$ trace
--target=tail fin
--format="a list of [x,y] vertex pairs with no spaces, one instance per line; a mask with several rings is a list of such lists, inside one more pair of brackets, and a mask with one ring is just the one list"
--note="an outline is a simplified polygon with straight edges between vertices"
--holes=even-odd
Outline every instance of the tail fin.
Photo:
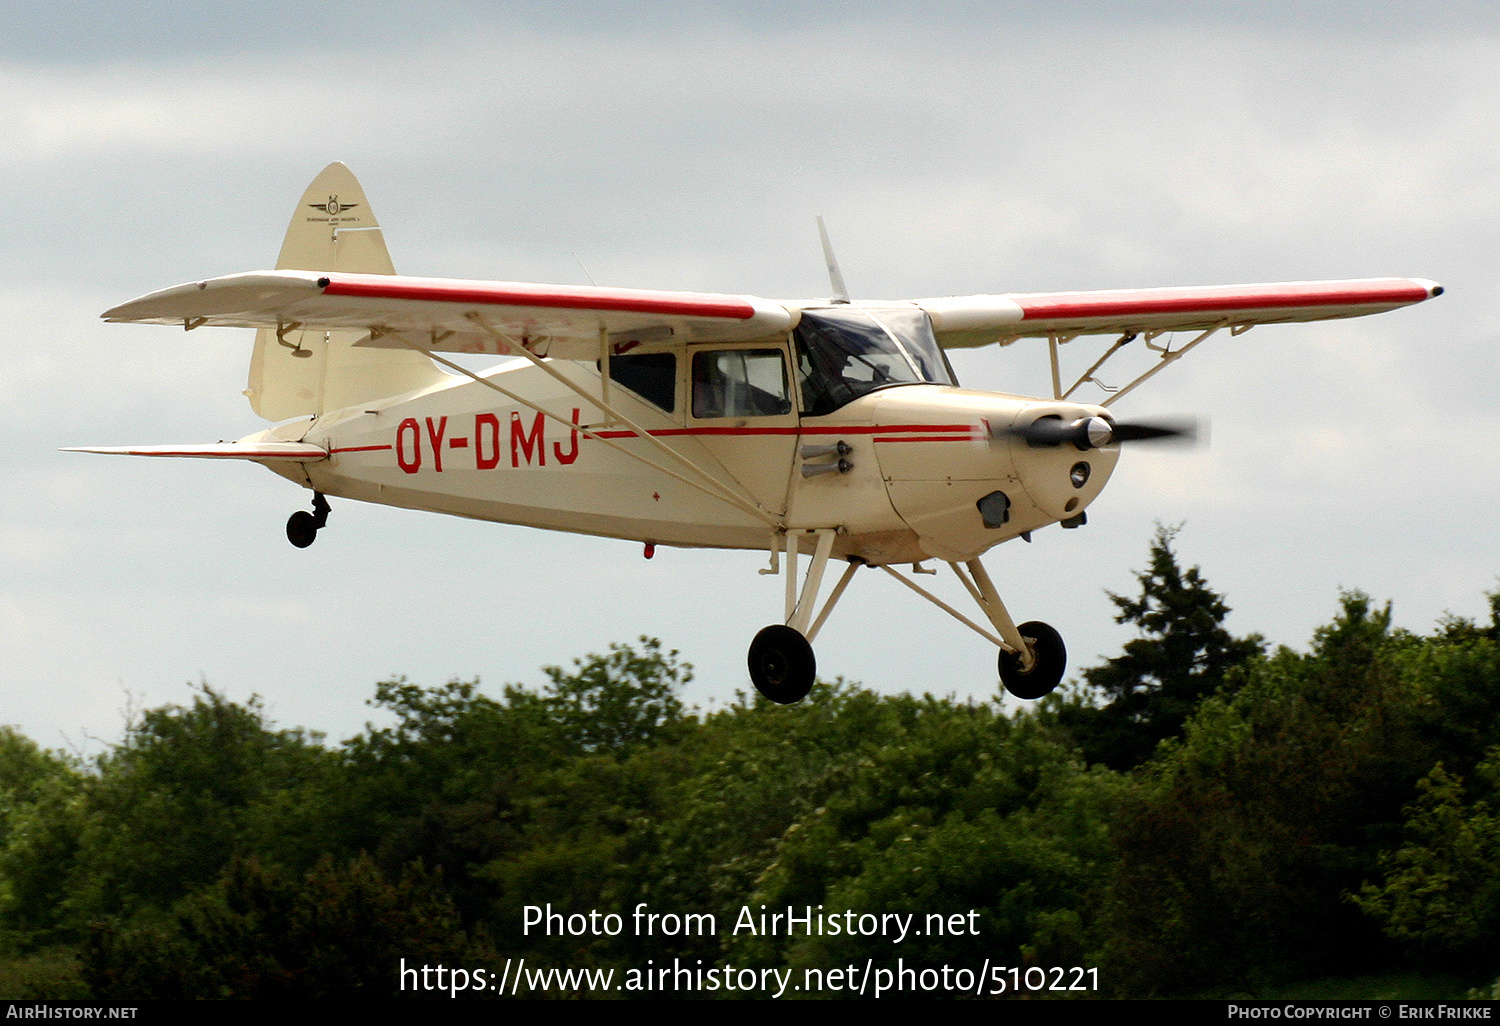
[[[273,421],[316,414],[424,387],[448,378],[427,356],[413,351],[352,347],[364,335],[355,331],[287,332],[283,343],[272,329],[258,330],[246,393],[256,414]],[[287,269],[395,274],[380,227],[356,178],[344,163],[334,161],[311,182],[293,214],[275,267]]]

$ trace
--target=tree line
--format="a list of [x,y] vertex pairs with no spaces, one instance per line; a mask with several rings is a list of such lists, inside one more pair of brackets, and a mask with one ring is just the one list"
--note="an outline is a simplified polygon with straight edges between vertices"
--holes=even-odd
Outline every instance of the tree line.
[[[988,702],[874,693],[847,681],[822,682],[804,703],[782,708],[745,695],[715,713],[685,709],[679,695],[692,669],[652,638],[545,670],[545,685],[487,694],[470,680],[425,687],[400,679],[377,684],[372,702],[389,720],[341,743],[271,723],[258,701],[234,702],[205,684],[188,702],[139,712],[118,742],[90,761],[43,749],[14,729],[0,729],[0,997],[142,998],[399,996],[398,962],[494,969],[522,956],[537,965],[623,969],[670,962],[826,970],[869,960],[927,966],[1097,967],[1101,993],[1128,997],[1255,994],[1288,981],[1408,969],[1446,973],[1477,986],[1500,974],[1500,817],[1500,592],[1492,596],[1489,624],[1448,617],[1428,636],[1393,628],[1390,608],[1352,591],[1303,652],[1229,634],[1226,605],[1197,567],[1181,568],[1167,528],[1155,537],[1137,596],[1111,596],[1138,637],[1062,692],[1017,713]],[[848,930],[809,935],[727,929],[761,908],[955,917],[975,928],[891,939]],[[522,930],[528,907],[564,913],[713,915],[717,932]]]

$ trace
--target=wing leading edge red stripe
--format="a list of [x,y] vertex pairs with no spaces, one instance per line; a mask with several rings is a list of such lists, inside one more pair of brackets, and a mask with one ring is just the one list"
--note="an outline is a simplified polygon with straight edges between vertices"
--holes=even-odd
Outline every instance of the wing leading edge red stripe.
[[748,320],[757,312],[752,304],[730,297],[710,297],[680,293],[576,287],[371,275],[367,276],[333,275],[318,279],[326,295],[547,308],[593,310]]
[[1107,317],[1276,308],[1407,304],[1422,301],[1438,293],[1410,279],[1376,279],[1365,281],[1300,283],[1254,286],[1154,289],[1125,292],[1036,294],[1010,297],[1023,309],[1023,320]]

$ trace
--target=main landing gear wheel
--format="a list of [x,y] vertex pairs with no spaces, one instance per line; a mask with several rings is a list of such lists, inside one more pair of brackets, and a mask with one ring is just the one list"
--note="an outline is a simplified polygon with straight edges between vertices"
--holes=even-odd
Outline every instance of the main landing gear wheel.
[[314,492],[313,512],[299,511],[291,515],[286,525],[286,535],[291,544],[299,548],[305,548],[311,545],[316,539],[317,532],[325,525],[331,508],[322,493]]
[[1033,621],[1019,625],[1018,631],[1032,646],[1035,658],[1030,671],[1023,671],[1021,655],[1001,650],[998,663],[999,675],[1004,689],[1018,698],[1030,700],[1042,698],[1054,690],[1060,682],[1066,667],[1066,650],[1062,638],[1056,630],[1046,623]]
[[812,646],[800,632],[788,625],[770,625],[758,632],[749,649],[748,662],[750,675],[755,688],[769,700],[782,705],[798,702],[808,694],[814,681],[816,664]]

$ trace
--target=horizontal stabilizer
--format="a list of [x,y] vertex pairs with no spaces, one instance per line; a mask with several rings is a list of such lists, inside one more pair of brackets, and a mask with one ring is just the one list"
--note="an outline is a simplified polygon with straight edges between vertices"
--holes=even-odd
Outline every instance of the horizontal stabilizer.
[[328,458],[328,452],[319,446],[300,442],[260,442],[252,444],[238,443],[224,443],[189,445],[128,446],[116,447],[67,447],[63,451],[144,456],[217,459],[237,459],[264,462],[268,461],[315,462]]

